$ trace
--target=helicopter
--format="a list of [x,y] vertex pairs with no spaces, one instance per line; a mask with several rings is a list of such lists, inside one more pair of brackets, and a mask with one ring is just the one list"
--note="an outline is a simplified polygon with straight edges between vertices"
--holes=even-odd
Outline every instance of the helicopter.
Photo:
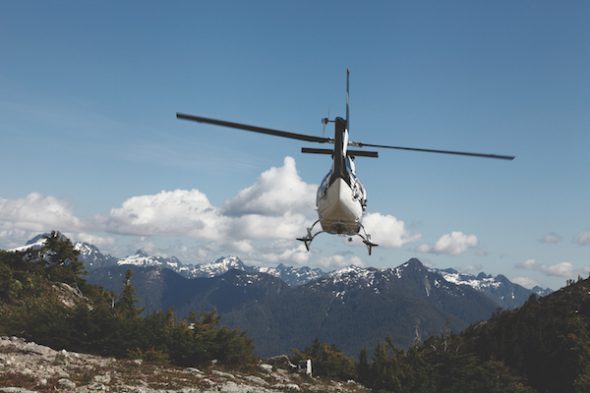
[[[367,207],[367,192],[356,175],[355,162],[356,157],[378,158],[378,151],[361,150],[365,147],[466,156],[506,160],[513,160],[516,156],[457,151],[432,149],[365,143],[349,139],[350,113],[350,71],[347,67],[346,74],[346,117],[324,118],[320,119],[325,129],[328,123],[334,123],[334,137],[330,138],[279,130],[223,120],[182,113],[177,113],[175,117],[179,119],[232,128],[257,133],[315,143],[333,145],[331,149],[306,147],[301,148],[301,153],[331,155],[332,159],[332,166],[323,179],[317,191],[316,200],[316,206],[318,218],[307,230],[306,235],[296,239],[303,242],[308,252],[311,243],[317,235],[324,233],[347,236],[351,242],[354,236],[359,236],[367,247],[369,255],[378,244],[374,243],[362,224],[362,218]],[[319,223],[322,229],[313,233],[314,228]]]

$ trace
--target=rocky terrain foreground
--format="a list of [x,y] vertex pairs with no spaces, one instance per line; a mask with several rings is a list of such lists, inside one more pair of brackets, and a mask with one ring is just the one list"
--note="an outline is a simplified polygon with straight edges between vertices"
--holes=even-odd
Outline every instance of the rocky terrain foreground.
[[130,392],[144,393],[169,392],[198,393],[215,392],[240,393],[319,392],[364,393],[370,391],[352,381],[347,383],[313,378],[294,373],[266,364],[260,364],[253,371],[232,373],[212,367],[201,370],[194,368],[181,368],[164,365],[148,364],[138,360],[121,360],[64,351],[59,351],[14,337],[0,337],[0,392]]

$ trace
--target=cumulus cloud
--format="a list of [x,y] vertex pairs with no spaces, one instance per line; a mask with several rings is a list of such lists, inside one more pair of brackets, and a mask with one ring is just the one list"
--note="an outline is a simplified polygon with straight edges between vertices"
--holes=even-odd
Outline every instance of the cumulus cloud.
[[404,221],[398,219],[391,215],[385,215],[378,213],[369,213],[364,216],[363,220],[363,224],[368,233],[372,236],[371,240],[381,246],[400,247],[406,244],[417,240],[421,238],[421,234],[411,234],[406,230]]
[[281,216],[270,216],[251,214],[235,217],[226,217],[227,223],[226,236],[230,238],[243,239],[293,239],[298,236],[302,235],[309,221],[302,214],[294,214],[286,213]]
[[569,262],[563,261],[565,262],[560,262],[556,264],[542,267],[543,271],[547,274],[552,276],[563,277],[572,277],[575,275],[574,268],[573,264]]
[[261,174],[255,184],[240,191],[237,195],[226,202],[223,206],[224,213],[230,215],[282,215],[286,213],[293,213],[308,214],[314,210],[315,204],[315,198],[317,186],[305,183],[300,177],[297,172],[295,161],[292,157],[285,157],[282,167],[272,167]]
[[561,236],[555,233],[552,232],[545,235],[540,239],[538,240],[542,243],[549,244],[556,244],[561,242],[562,238]]
[[71,208],[67,203],[52,196],[44,196],[39,193],[33,192],[23,198],[11,199],[0,198],[0,244],[5,248],[17,247],[23,245],[25,241],[38,234],[52,230],[57,229],[64,231],[72,231],[79,230],[82,226],[81,220],[73,213]]
[[78,233],[66,233],[67,236],[74,241],[85,242],[96,246],[99,248],[108,247],[112,247],[115,243],[115,238],[108,236],[101,236],[87,233],[83,232]]
[[469,264],[471,265],[466,265],[454,268],[458,271],[462,273],[476,275],[481,272],[482,272],[483,268],[483,265],[479,264]]
[[50,196],[44,196],[38,193],[34,192],[23,198],[10,200],[0,198],[0,230],[5,231],[11,231],[18,230],[32,232],[42,232],[57,228],[71,229],[80,227],[80,221],[73,213],[68,205],[54,197]]
[[98,228],[105,232],[125,235],[153,237],[160,235],[182,235],[202,242],[198,257],[211,256],[215,253],[224,252],[234,252],[247,259],[268,263],[283,262],[295,264],[305,264],[309,259],[309,254],[301,244],[294,245],[294,238],[302,235],[312,220],[305,215],[314,213],[315,186],[307,184],[298,176],[294,160],[286,156],[283,166],[272,168],[262,173],[255,184],[243,190],[220,207],[212,205],[205,194],[197,189],[185,190],[163,191],[157,194],[134,196],[124,201],[120,207],[111,209],[108,215],[98,216],[95,221]]
[[468,235],[458,231],[453,231],[452,233],[445,234],[438,239],[435,244],[431,245],[427,244],[422,244],[417,247],[417,251],[426,253],[441,254],[446,254],[455,256],[464,253],[467,249],[475,247],[478,245],[478,237],[472,234]]
[[294,265],[305,265],[310,260],[310,253],[305,248],[304,244],[298,244],[294,246],[292,241],[287,242],[285,241],[276,241],[269,247],[260,248],[256,255],[252,255],[252,257],[257,259],[264,264],[271,264],[284,263]]
[[130,198],[123,202],[121,207],[111,209],[109,216],[105,218],[99,218],[107,231],[120,234],[131,235],[184,234],[189,234],[197,238],[213,240],[221,237],[227,225],[227,221],[209,201],[205,194],[197,190],[180,190],[162,191],[158,194],[137,196]]
[[348,256],[340,255],[332,255],[321,258],[318,262],[318,266],[324,270],[334,270],[342,268],[348,266],[352,265],[359,266],[364,266],[364,263],[361,258],[353,255],[346,255]]
[[511,278],[511,281],[526,288],[531,289],[536,286],[539,286],[539,283],[532,279],[528,277],[524,277],[521,276],[517,277]]
[[540,263],[534,259],[528,259],[516,265],[518,268],[530,270],[540,272],[545,274],[545,275],[558,277],[571,278],[577,275],[578,273],[571,262],[564,261],[552,265],[548,265]]
[[590,231],[584,231],[580,233],[579,233],[577,237],[576,238],[576,243],[580,245],[590,245]]
[[540,265],[535,259],[528,259],[524,261],[518,264],[517,263],[517,267],[527,269],[533,270],[537,270],[537,268],[541,266]]
[[[213,257],[228,251],[261,263],[273,263],[282,262],[301,265],[309,262],[310,256],[303,245],[293,240],[304,233],[314,219],[316,186],[304,182],[298,174],[294,159],[286,156],[282,166],[273,167],[263,172],[253,185],[242,190],[222,204],[216,206],[211,203],[205,193],[196,189],[165,190],[158,193],[133,196],[106,212],[84,220],[78,218],[67,203],[54,197],[33,193],[23,198],[10,200],[0,198],[0,246],[16,247],[41,232],[57,229],[67,234],[72,240],[87,242],[120,254],[124,250],[141,248],[161,254],[163,245],[162,238],[183,238],[182,243],[167,251],[198,258]],[[371,213],[364,217],[363,222],[373,240],[381,246],[398,247],[417,240],[422,235],[409,233],[404,222],[391,215]],[[325,267],[335,268],[352,264],[363,264],[358,257],[333,256],[322,259],[319,263]],[[130,236],[126,242],[120,235]],[[188,244],[189,249],[183,249],[183,244]]]

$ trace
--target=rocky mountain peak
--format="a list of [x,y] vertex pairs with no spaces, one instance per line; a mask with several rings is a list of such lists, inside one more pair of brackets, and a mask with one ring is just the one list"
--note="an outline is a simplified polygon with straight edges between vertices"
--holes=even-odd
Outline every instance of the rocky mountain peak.
[[32,238],[25,243],[25,246],[29,246],[34,245],[38,243],[44,243],[45,239],[49,234],[50,233],[44,233],[37,235]]
[[422,272],[427,270],[424,264],[417,258],[412,258],[400,266],[405,270],[414,271],[418,271]]
[[147,257],[150,255],[142,249],[138,249],[135,253],[134,255],[141,257]]

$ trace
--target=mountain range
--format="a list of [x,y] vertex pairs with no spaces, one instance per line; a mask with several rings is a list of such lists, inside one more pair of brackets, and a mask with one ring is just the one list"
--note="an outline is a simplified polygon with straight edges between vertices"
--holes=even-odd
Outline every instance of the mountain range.
[[[475,322],[489,318],[498,308],[509,309],[521,306],[532,294],[543,296],[551,291],[541,288],[527,289],[511,282],[503,275],[493,276],[482,273],[475,275],[464,274],[452,269],[436,269],[427,267],[414,258],[394,268],[381,269],[352,266],[330,272],[304,267],[294,267],[281,264],[275,267],[249,266],[235,256],[220,258],[211,263],[198,265],[184,264],[174,257],[150,256],[141,250],[125,258],[117,258],[100,252],[94,245],[79,242],[75,246],[88,271],[87,280],[117,293],[121,291],[126,270],[131,269],[139,305],[147,312],[173,308],[178,316],[185,316],[192,311],[200,312],[215,309],[226,326],[241,328],[254,340],[258,354],[273,355],[309,345],[314,338],[335,344],[346,352],[355,356],[362,347],[372,349],[378,341],[389,335],[400,346],[407,347],[417,340],[449,330],[458,332]],[[27,246],[39,247],[39,239],[32,239]]]

